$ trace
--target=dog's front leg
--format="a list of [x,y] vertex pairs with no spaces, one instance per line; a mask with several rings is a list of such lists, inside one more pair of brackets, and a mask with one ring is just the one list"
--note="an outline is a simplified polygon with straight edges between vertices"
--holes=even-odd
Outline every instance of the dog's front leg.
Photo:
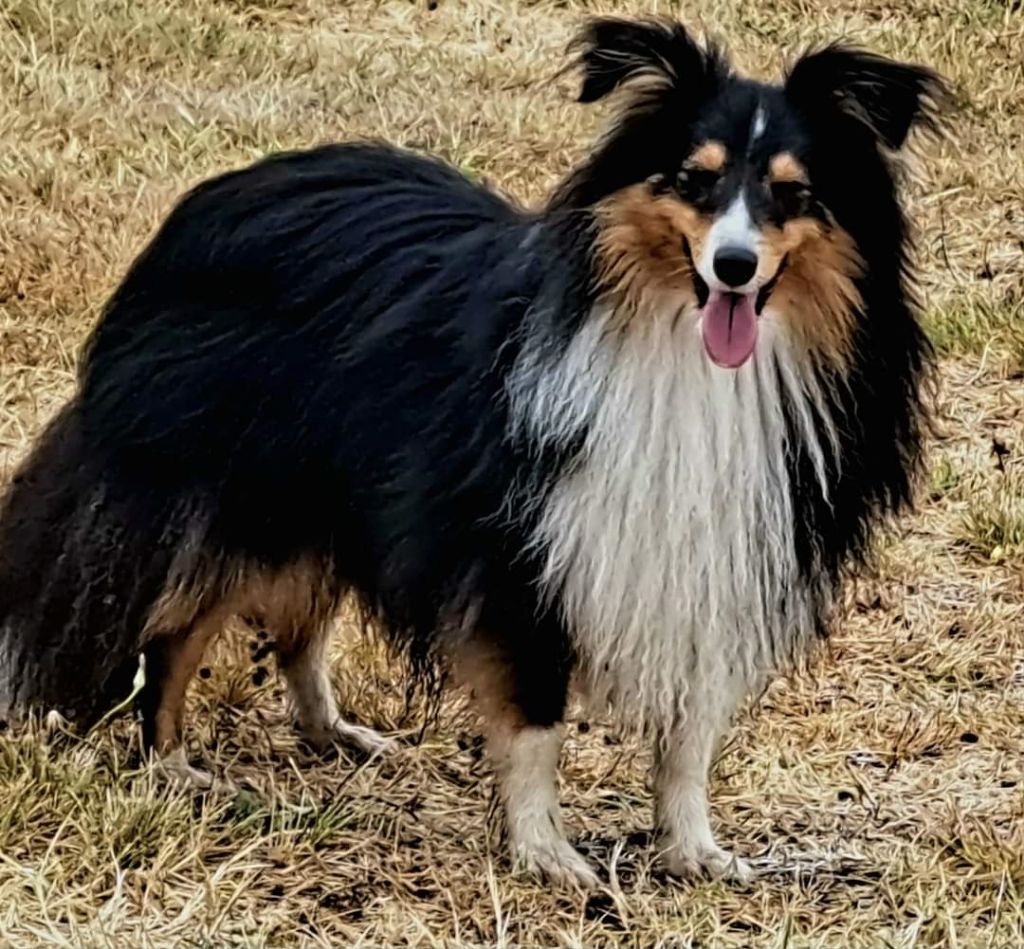
[[724,723],[705,706],[698,712],[695,707],[686,722],[660,732],[655,749],[655,766],[656,820],[659,857],[666,870],[676,876],[701,875],[747,882],[752,876],[751,868],[742,860],[718,845],[710,824],[707,786],[709,770]]
[[535,669],[522,658],[510,654],[492,639],[477,636],[459,645],[451,659],[456,681],[468,690],[483,725],[487,751],[496,776],[497,788],[503,806],[512,861],[533,874],[561,883],[589,888],[599,884],[598,875],[567,839],[560,813],[558,793],[558,766],[564,735],[562,720],[567,682],[563,675],[547,675],[553,664],[541,652]]

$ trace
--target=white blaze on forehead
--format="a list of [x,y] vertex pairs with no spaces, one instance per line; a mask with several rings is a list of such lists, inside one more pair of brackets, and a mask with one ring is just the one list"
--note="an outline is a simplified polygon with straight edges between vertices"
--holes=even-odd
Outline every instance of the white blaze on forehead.
[[747,249],[756,254],[759,248],[760,234],[751,217],[744,194],[740,192],[710,228],[698,266],[702,278],[712,286],[717,286],[718,282],[714,276],[713,264],[714,256],[721,247],[739,247]]
[[756,250],[759,234],[750,214],[745,195],[741,191],[727,207],[710,229],[708,243],[719,246],[736,245]]
[[766,115],[763,107],[759,104],[755,110],[752,122],[751,131],[751,143],[756,142],[764,133],[766,126]]

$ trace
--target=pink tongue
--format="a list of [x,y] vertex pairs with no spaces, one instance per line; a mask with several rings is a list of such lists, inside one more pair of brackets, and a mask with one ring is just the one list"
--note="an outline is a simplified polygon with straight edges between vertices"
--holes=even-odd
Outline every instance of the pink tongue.
[[727,368],[738,368],[749,358],[753,351],[757,337],[757,317],[754,310],[753,294],[736,295],[712,291],[702,311],[702,334],[707,353],[717,365]]

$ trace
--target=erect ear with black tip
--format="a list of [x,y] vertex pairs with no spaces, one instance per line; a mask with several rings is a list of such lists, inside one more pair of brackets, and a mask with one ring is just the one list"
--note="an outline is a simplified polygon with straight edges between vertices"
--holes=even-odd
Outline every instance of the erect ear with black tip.
[[641,80],[653,81],[666,88],[689,89],[696,98],[706,93],[721,69],[721,58],[713,46],[705,50],[694,41],[680,22],[664,19],[627,20],[616,18],[595,18],[588,21],[570,46],[570,52],[576,54],[569,67],[576,66],[582,71],[583,83],[577,101],[588,103],[601,99],[620,86]]
[[924,67],[902,63],[865,51],[841,45],[833,45],[806,55],[795,64],[787,78],[785,89],[790,100],[812,114],[830,113],[858,121],[870,129],[881,143],[894,150],[902,147],[911,129],[917,126],[934,128],[941,112],[951,99],[951,93],[945,81],[934,72]]

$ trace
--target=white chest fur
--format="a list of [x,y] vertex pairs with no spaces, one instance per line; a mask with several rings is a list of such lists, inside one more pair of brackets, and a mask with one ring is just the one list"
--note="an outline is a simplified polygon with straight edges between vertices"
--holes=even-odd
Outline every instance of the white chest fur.
[[534,439],[560,441],[586,431],[582,457],[557,484],[542,509],[535,541],[544,556],[546,589],[563,611],[578,650],[582,680],[592,698],[612,704],[624,719],[658,727],[681,721],[711,688],[741,692],[751,687],[813,629],[812,594],[799,572],[794,544],[794,515],[786,463],[788,443],[783,400],[797,406],[798,428],[817,464],[824,491],[818,431],[824,415],[812,375],[802,369],[778,325],[766,314],[754,357],[737,371],[717,368],[706,356],[694,315],[673,319],[671,314],[632,315],[626,332],[612,332],[613,312],[597,309],[560,358],[547,360],[527,349],[511,381],[515,419]]

